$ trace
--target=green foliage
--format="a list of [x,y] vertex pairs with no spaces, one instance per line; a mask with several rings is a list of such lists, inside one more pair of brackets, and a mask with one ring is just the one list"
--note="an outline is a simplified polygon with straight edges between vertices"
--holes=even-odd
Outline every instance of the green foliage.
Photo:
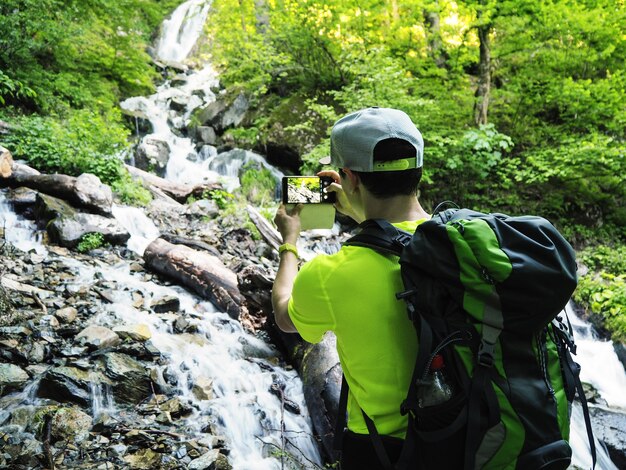
[[0,71],[0,105],[6,104],[7,99],[12,99],[14,100],[36,98],[36,93],[32,89],[24,85],[22,82],[12,79],[1,70]]
[[233,201],[234,195],[225,190],[217,189],[204,191],[203,198],[210,199],[216,202],[219,209],[223,210],[229,207]]
[[81,238],[77,246],[77,252],[84,253],[94,249],[101,248],[104,244],[104,237],[102,233],[96,232],[90,232],[84,234]]
[[29,116],[7,117],[0,115],[14,126],[13,132],[4,138],[4,142],[15,157],[25,159],[36,168],[46,172],[57,172],[75,175],[87,172],[95,174],[104,182],[109,184],[118,179],[123,171],[122,161],[112,155],[126,148],[128,132],[120,123],[119,115],[102,116],[85,109],[77,110],[66,119],[33,115]]
[[273,200],[275,197],[277,182],[273,174],[266,168],[262,166],[249,163],[242,168],[240,179],[241,186],[239,190],[243,197],[256,206],[262,206]]
[[147,206],[152,201],[152,197],[150,191],[142,185],[140,181],[134,180],[128,172],[124,171],[118,180],[114,181],[112,185],[112,188],[119,197],[122,203],[132,205]]
[[611,332],[613,339],[622,341],[626,341],[626,245],[611,246],[601,245],[594,247],[590,247],[580,252],[578,256],[580,262],[590,270],[579,279],[579,283],[574,295],[574,299],[583,305],[587,312],[597,317],[602,325]]

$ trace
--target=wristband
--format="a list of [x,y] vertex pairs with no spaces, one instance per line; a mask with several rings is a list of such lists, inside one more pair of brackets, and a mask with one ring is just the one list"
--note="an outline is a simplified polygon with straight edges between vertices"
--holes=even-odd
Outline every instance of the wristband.
[[294,245],[289,243],[285,243],[281,245],[280,245],[278,249],[279,255],[284,252],[287,251],[292,252],[298,259],[299,257],[297,247]]

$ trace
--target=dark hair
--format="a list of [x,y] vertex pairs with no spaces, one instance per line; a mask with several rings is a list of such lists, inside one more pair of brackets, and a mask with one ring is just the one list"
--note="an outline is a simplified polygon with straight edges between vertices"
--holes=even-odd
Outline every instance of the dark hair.
[[[354,171],[354,173],[359,175],[361,181],[370,193],[376,197],[381,198],[388,198],[400,195],[416,195],[419,183],[422,176],[422,168],[420,168],[398,171],[374,172],[360,172]],[[416,150],[414,146],[405,140],[397,138],[391,138],[380,141],[375,147],[373,153],[374,161],[389,161],[404,158],[411,158],[416,157]]]

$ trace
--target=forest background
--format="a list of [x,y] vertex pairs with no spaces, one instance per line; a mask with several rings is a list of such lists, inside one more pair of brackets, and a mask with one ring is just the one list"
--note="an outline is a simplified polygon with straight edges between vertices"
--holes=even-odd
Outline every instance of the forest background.
[[[301,173],[314,172],[316,159],[328,153],[328,132],[333,122],[344,113],[371,105],[405,109],[425,138],[425,172],[420,198],[431,211],[438,201],[449,200],[480,210],[542,215],[554,223],[577,249],[583,272],[575,296],[597,325],[613,334],[614,339],[626,341],[626,8],[624,0],[472,0],[468,1],[428,0],[214,0],[207,27],[207,39],[196,53],[219,69],[221,83],[231,94],[245,93],[256,111],[244,126],[227,131],[232,142],[261,150],[278,125],[288,135],[306,135]],[[134,143],[135,123],[120,113],[119,102],[126,97],[151,94],[162,79],[162,70],[150,59],[149,48],[162,21],[182,1],[178,0],[4,0],[0,5],[0,116],[1,144],[40,170],[79,174],[89,170],[111,185],[124,202],[147,203],[150,193],[128,175],[119,156]]]

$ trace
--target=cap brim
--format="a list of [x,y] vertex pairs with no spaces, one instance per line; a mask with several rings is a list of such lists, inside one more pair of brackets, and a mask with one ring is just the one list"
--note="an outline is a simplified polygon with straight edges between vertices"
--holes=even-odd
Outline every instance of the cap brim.
[[319,163],[323,165],[330,165],[331,163],[331,157],[329,156],[327,156],[319,160]]

